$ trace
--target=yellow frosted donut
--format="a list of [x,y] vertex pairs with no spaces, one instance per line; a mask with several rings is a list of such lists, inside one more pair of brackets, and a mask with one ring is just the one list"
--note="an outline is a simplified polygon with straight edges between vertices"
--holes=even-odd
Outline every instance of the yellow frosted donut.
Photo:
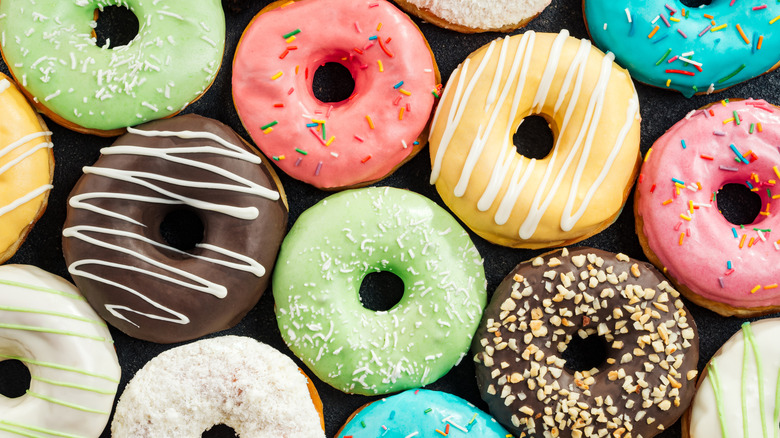
[[[535,248],[568,245],[594,235],[613,223],[622,209],[638,169],[640,130],[638,98],[629,74],[616,64],[612,54],[605,55],[585,40],[573,39],[566,30],[558,34],[528,32],[494,41],[471,54],[453,73],[448,82],[433,121],[429,140],[432,164],[431,182],[452,211],[475,232],[491,242],[512,247]],[[524,117],[540,114],[548,121],[554,137],[553,150],[543,159],[530,159],[517,153],[512,138]]]
[[23,241],[35,222],[43,213],[46,207],[53,176],[54,163],[49,132],[44,122],[32,108],[19,90],[8,77],[0,73],[0,263],[4,262],[14,254]]

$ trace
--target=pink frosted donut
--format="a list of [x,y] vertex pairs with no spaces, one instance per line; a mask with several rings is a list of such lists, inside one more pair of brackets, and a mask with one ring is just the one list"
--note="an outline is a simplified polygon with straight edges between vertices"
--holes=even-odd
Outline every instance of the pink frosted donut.
[[[236,51],[232,78],[234,103],[244,126],[262,151],[290,176],[322,189],[332,190],[366,185],[383,178],[414,156],[423,146],[427,137],[427,123],[433,107],[439,76],[435,61],[424,37],[414,23],[403,13],[385,0],[280,0],[261,10],[245,30]],[[339,102],[323,102],[316,98],[312,88],[314,73],[325,63],[339,63],[349,71],[354,80],[354,90],[348,98]]]
[[[677,287],[692,301],[723,315],[748,316],[780,311],[780,276],[777,269],[780,256],[780,202],[774,200],[780,197],[780,109],[762,100],[721,101],[692,112],[666,132],[649,150],[641,171],[635,199],[636,227],[645,253],[656,266],[665,270]],[[752,224],[732,225],[718,210],[717,193],[725,184],[744,184],[759,196],[762,204],[761,211]]]

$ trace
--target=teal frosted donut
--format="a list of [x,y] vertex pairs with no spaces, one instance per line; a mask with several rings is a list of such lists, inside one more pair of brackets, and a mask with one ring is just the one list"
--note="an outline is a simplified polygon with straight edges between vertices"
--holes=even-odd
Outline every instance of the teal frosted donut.
[[629,70],[634,79],[653,86],[678,90],[688,98],[697,93],[708,93],[725,89],[774,69],[780,64],[780,4],[775,1],[757,2],[726,0],[712,0],[711,4],[697,8],[688,8],[679,0],[584,0],[585,21],[592,39],[601,50],[613,52],[619,64]]
[[375,438],[379,436],[406,437],[428,437],[445,436],[449,438],[504,438],[511,435],[490,416],[462,398],[443,392],[420,389],[410,390],[369,404],[354,413],[335,438]]
[[[439,379],[466,354],[486,303],[486,284],[481,257],[463,228],[443,209],[425,197],[409,191],[385,187],[345,191],[327,198],[303,213],[284,240],[272,281],[278,326],[284,339],[293,352],[323,381],[344,392],[362,394],[384,394],[425,385]],[[372,311],[362,306],[359,293],[361,283],[367,274],[381,271],[392,272],[404,281],[404,294],[400,301],[388,311]]]
[[[210,85],[219,69],[224,49],[225,29],[224,14],[219,0],[178,1],[142,0],[4,0],[0,4],[0,34],[3,56],[13,76],[35,100],[36,106],[58,123],[77,131],[108,135],[119,134],[115,130],[175,114],[199,97]],[[112,5],[125,6],[137,16],[139,24],[138,35],[127,45],[112,48],[98,47],[93,33],[95,12]]]

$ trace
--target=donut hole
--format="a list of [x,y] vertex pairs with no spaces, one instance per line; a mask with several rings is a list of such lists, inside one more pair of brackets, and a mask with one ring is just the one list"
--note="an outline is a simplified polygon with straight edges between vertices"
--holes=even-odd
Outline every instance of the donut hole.
[[0,363],[0,395],[9,398],[17,398],[23,396],[30,387],[31,379],[31,375],[27,367],[21,362],[17,360],[5,360]]
[[202,242],[204,235],[204,225],[201,219],[194,211],[185,209],[178,209],[167,213],[160,225],[160,233],[163,239],[168,245],[181,251],[190,251],[194,249],[198,243]]
[[129,44],[137,35],[139,30],[139,23],[135,14],[126,7],[116,6],[107,6],[101,9],[95,9],[95,20],[97,25],[94,31],[96,38],[96,45],[100,47],[106,47],[111,49]]
[[202,438],[227,438],[238,437],[238,435],[234,429],[228,426],[223,424],[219,424],[214,426],[202,434]]
[[588,336],[584,339],[578,335],[574,335],[567,345],[566,350],[562,353],[562,357],[566,362],[565,367],[572,372],[589,370],[600,367],[606,362],[607,356],[607,343],[604,337],[595,335]]
[[348,99],[352,94],[355,88],[355,81],[350,71],[344,65],[334,62],[329,62],[320,66],[314,73],[312,81],[312,89],[315,97],[320,101],[324,103],[329,103],[340,102]]
[[753,224],[759,216],[762,206],[762,201],[760,195],[752,191],[744,184],[734,183],[729,183],[721,187],[716,196],[717,207],[725,219],[732,224],[739,225]]
[[685,6],[689,8],[698,8],[710,5],[712,2],[712,0],[681,0],[681,3]]
[[398,276],[391,272],[385,271],[370,273],[364,277],[360,287],[359,296],[361,303],[366,309],[379,312],[382,311],[388,311],[400,302],[404,294],[404,283]]
[[521,121],[513,137],[514,144],[519,154],[530,159],[542,159],[549,155],[554,145],[554,134],[548,121],[542,116],[535,115],[526,117]]

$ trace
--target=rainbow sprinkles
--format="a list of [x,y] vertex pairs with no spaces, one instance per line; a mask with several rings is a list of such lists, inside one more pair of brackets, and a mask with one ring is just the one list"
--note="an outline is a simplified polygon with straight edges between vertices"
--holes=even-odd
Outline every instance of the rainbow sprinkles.
[[769,0],[760,4],[739,0],[713,0],[710,5],[694,9],[687,8],[678,0],[666,1],[625,0],[620,6],[609,0],[584,0],[585,17],[593,42],[603,50],[613,52],[618,63],[628,69],[635,79],[654,86],[678,90],[687,97],[700,93],[710,93],[722,90],[772,70],[780,61],[780,38],[776,35],[780,30],[780,3]]

